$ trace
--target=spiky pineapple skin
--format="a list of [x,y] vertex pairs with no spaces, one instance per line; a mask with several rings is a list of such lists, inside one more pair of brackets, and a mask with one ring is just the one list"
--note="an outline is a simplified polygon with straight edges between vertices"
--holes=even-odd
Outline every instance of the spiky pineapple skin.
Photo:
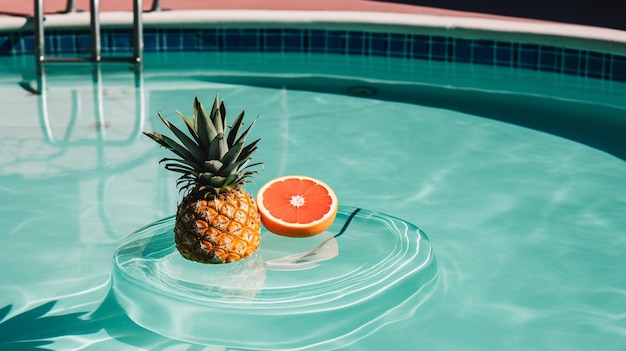
[[176,247],[183,257],[189,260],[205,263],[230,263],[250,256],[259,248],[261,235],[261,227],[260,216],[254,198],[239,186],[229,192],[220,194],[191,192],[186,196],[178,206],[174,229]]

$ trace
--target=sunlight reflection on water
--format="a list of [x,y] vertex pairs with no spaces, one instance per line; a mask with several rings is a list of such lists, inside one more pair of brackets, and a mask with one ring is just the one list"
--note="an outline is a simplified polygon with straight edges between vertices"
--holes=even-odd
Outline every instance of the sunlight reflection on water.
[[[477,114],[435,106],[294,90],[288,84],[276,89],[210,80],[210,74],[203,73],[201,78],[149,76],[145,81],[145,129],[162,129],[156,116],[157,109],[174,118],[173,106],[187,113],[192,96],[212,96],[217,89],[234,111],[247,107],[249,115],[260,115],[253,137],[263,137],[258,157],[267,167],[248,189],[253,192],[268,179],[294,172],[322,178],[334,188],[342,204],[397,216],[424,229],[437,256],[437,289],[419,291],[416,297],[406,295],[406,304],[379,315],[371,324],[350,325],[358,337],[332,340],[321,348],[352,342],[356,348],[385,348],[398,344],[437,350],[620,349],[625,336],[623,307],[626,303],[625,262],[626,165],[623,160],[591,147],[549,134],[484,118]],[[157,164],[166,153],[140,137],[120,146],[137,124],[133,76],[125,71],[103,97],[106,109],[106,131],[95,127],[92,84],[75,83],[58,71],[49,81],[50,129],[58,142],[50,143],[38,111],[38,97],[26,94],[16,85],[19,75],[0,85],[0,100],[8,117],[0,120],[0,203],[3,246],[0,303],[6,313],[0,326],[3,343],[13,336],[23,341],[44,342],[51,340],[67,346],[72,338],[98,349],[192,349],[197,346],[179,342],[145,330],[133,323],[109,292],[110,261],[117,243],[134,230],[173,213],[179,195],[174,187],[175,179]],[[516,114],[539,120],[552,117],[544,111],[581,116],[575,101],[570,105],[549,100],[532,100],[551,106],[514,106]],[[41,334],[11,327],[13,318],[23,318],[23,324],[39,323]],[[71,120],[72,90],[82,98],[82,110]],[[380,98],[395,92],[384,83],[377,91]],[[509,96],[498,95],[498,105],[506,107]],[[595,111],[586,105],[580,111]]]

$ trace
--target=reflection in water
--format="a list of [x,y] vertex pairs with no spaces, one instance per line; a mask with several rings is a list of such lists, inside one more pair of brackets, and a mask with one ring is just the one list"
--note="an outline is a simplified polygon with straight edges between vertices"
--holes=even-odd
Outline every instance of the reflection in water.
[[357,207],[350,215],[344,223],[340,231],[336,234],[328,238],[311,250],[289,255],[281,258],[270,260],[266,263],[268,269],[279,270],[301,270],[314,268],[320,265],[318,262],[329,260],[335,257],[339,254],[339,247],[336,238],[343,234],[346,230],[354,217],[361,209]]
[[135,116],[135,124],[127,139],[117,140],[112,140],[106,137],[106,129],[109,124],[106,119],[104,107],[104,95],[102,69],[101,63],[95,63],[91,66],[93,102],[96,136],[95,140],[82,140],[78,143],[70,141],[77,119],[81,112],[82,103],[77,89],[72,89],[71,110],[71,116],[63,137],[59,138],[55,137],[50,120],[49,110],[48,83],[45,66],[41,66],[40,72],[37,76],[37,88],[33,88],[22,81],[19,85],[31,87],[38,94],[38,102],[40,123],[45,140],[49,143],[63,147],[75,145],[96,145],[102,148],[109,146],[129,146],[140,136],[145,124],[145,95],[142,65],[134,66]]
[[302,270],[311,269],[319,266],[319,262],[329,260],[335,257],[339,254],[339,247],[335,236],[330,236],[312,250],[298,253],[267,261],[266,264],[267,268],[273,270]]
[[[145,93],[142,65],[132,65],[134,103],[133,128],[119,127],[123,132],[116,131],[107,134],[107,130],[112,126],[111,120],[118,120],[119,118],[105,118],[107,113],[112,117],[116,111],[107,111],[104,106],[107,93],[103,86],[103,66],[99,63],[85,66],[90,71],[91,81],[87,88],[80,86],[70,88],[70,99],[60,98],[57,90],[68,77],[54,70],[51,76],[53,83],[49,84],[46,66],[42,64],[36,78],[36,88],[31,87],[37,94],[39,122],[43,137],[43,141],[57,151],[52,155],[47,155],[47,159],[55,156],[72,158],[68,161],[54,162],[57,167],[62,167],[64,163],[69,162],[60,172],[69,177],[75,177],[79,171],[84,178],[96,178],[96,184],[88,186],[96,191],[96,196],[101,204],[105,202],[106,187],[111,177],[115,175],[137,166],[136,159],[126,160],[113,166],[107,154],[115,153],[115,149],[122,150],[134,144],[144,128],[145,120]],[[118,238],[117,234],[112,231],[113,225],[103,206],[98,206],[97,214],[109,238]],[[71,156],[73,151],[80,153],[92,147],[93,157],[87,162],[76,162]],[[80,120],[85,115],[94,117],[93,123],[89,124],[89,131],[80,130],[79,126],[84,126],[85,120],[81,125]],[[63,111],[70,116],[63,116],[57,107],[68,107],[70,111]],[[91,103],[93,109],[91,113],[83,108]],[[24,80],[19,85],[26,89],[30,85]],[[85,90],[91,90],[91,99],[84,94]],[[49,167],[47,172],[50,176],[53,172]],[[68,73],[69,78],[78,72]],[[51,119],[58,120],[55,124]],[[50,110],[57,112],[50,114]],[[129,75],[124,74],[124,79]],[[64,128],[58,127],[64,124]]]
[[[103,328],[110,335],[137,347],[144,347],[152,334],[136,326],[112,298],[107,298],[96,312],[65,313],[67,300],[80,302],[73,309],[84,310],[85,306],[97,304],[99,299],[85,301],[83,296],[95,291],[102,293],[99,279],[81,279],[88,269],[97,272],[104,251],[106,275],[110,274],[108,244],[118,241],[121,233],[117,230],[125,220],[111,215],[111,211],[124,204],[111,193],[117,175],[135,171],[147,154],[143,149],[128,152],[143,129],[146,103],[142,69],[133,70],[133,83],[128,82],[129,73],[120,74],[121,85],[103,87],[102,80],[110,82],[112,77],[103,77],[101,65],[96,64],[68,70],[52,67],[50,76],[44,71],[33,79],[26,73],[19,86],[29,92],[28,101],[19,105],[25,113],[5,120],[0,137],[0,175],[1,223],[5,262],[10,262],[13,269],[4,269],[2,297],[13,302],[0,309],[0,350],[80,349],[90,344],[100,342]],[[128,96],[135,99],[134,104],[128,107],[124,100]],[[83,79],[83,68],[88,68],[91,79]],[[16,308],[23,308],[25,303],[29,308],[11,316]],[[110,91],[122,92],[116,102]],[[163,344],[173,342],[154,336]],[[5,95],[20,98],[19,92]],[[28,114],[28,107],[32,107],[34,113]],[[40,304],[45,298],[51,301]]]

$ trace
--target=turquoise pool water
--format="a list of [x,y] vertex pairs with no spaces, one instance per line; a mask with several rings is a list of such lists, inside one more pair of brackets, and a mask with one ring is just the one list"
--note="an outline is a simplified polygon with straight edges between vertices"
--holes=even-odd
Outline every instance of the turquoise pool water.
[[[111,64],[92,71],[92,66],[48,65],[44,80],[39,80],[28,60],[2,57],[0,102],[3,107],[0,132],[0,203],[3,253],[0,294],[0,345],[9,349],[33,349],[38,346],[54,349],[125,350],[184,350],[256,348],[238,340],[232,343],[207,331],[199,341],[173,329],[161,334],[135,324],[132,303],[118,301],[111,287],[114,251],[134,231],[173,214],[178,199],[175,178],[156,163],[167,154],[139,133],[145,130],[164,131],[155,111],[174,118],[173,107],[189,113],[194,95],[208,102],[218,90],[231,114],[245,108],[249,115],[260,115],[252,137],[263,137],[255,160],[265,161],[265,169],[248,188],[253,193],[268,179],[287,174],[305,174],[322,179],[334,188],[342,206],[389,215],[415,225],[426,234],[436,261],[434,279],[421,281],[428,291],[411,300],[407,285],[391,286],[380,292],[390,295],[389,314],[360,305],[362,314],[333,315],[326,328],[309,328],[305,318],[285,327],[284,337],[295,336],[284,348],[321,349],[348,347],[357,350],[387,349],[474,350],[621,350],[626,339],[626,238],[626,168],[623,135],[626,128],[626,84],[508,68],[430,62],[420,63],[391,58],[286,54],[195,54],[148,54],[142,71],[136,74],[126,65]],[[366,257],[342,248],[343,236],[338,238],[339,256],[296,274],[327,274],[339,262],[366,262],[382,252],[374,250]],[[247,322],[262,332],[265,320],[257,315]],[[268,246],[277,241],[267,233],[262,242]],[[272,349],[272,342],[264,341],[257,348]],[[376,321],[359,330],[366,318]],[[140,309],[148,301],[138,300],[134,307]],[[307,337],[295,338],[296,330]]]

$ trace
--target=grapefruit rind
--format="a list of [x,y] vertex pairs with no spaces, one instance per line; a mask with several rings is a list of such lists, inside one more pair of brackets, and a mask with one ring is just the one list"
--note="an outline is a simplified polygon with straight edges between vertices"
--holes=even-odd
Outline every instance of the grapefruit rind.
[[[290,237],[310,237],[321,233],[328,229],[334,221],[338,210],[338,201],[336,195],[330,186],[319,180],[308,176],[292,175],[272,179],[261,187],[257,194],[257,204],[261,218],[261,222],[266,229],[271,232],[278,235]],[[325,188],[332,200],[330,205],[330,209],[319,219],[306,223],[292,223],[284,221],[270,214],[270,210],[266,208],[263,202],[263,195],[268,188],[275,183],[295,178],[302,180],[310,180],[320,185]]]

